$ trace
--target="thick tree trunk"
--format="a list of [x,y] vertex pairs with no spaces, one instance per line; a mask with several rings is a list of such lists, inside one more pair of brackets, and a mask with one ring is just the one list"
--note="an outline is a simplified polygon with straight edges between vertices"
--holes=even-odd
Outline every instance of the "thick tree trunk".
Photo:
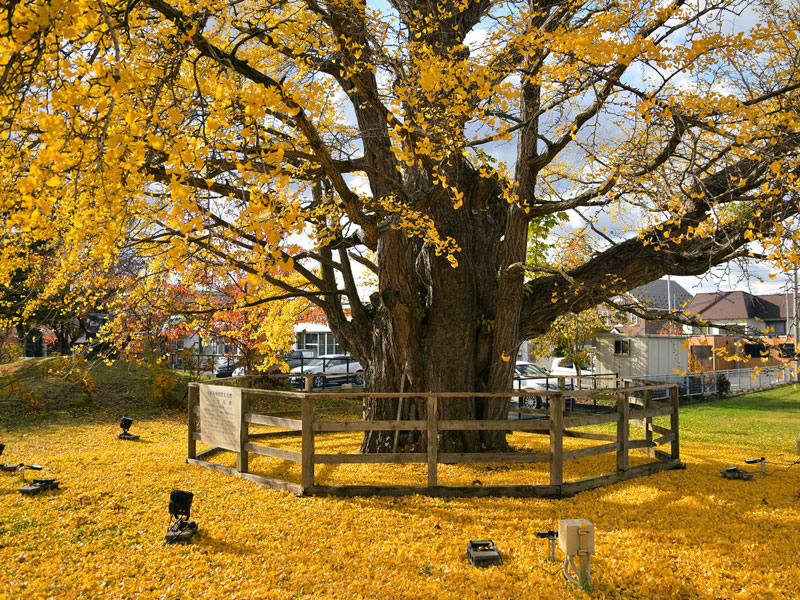
[[[372,313],[364,318],[357,296],[351,292],[352,319],[345,321],[334,297],[328,300],[337,316],[329,321],[335,333],[366,367],[366,390],[378,392],[413,392],[421,395],[407,401],[376,399],[367,402],[367,420],[421,419],[426,416],[425,393],[509,391],[517,347],[519,313],[523,298],[523,269],[506,267],[524,261],[527,223],[524,213],[511,209],[496,180],[482,178],[469,163],[454,156],[436,165],[437,177],[444,177],[451,188],[463,192],[463,205],[457,210],[447,191],[432,179],[431,168],[400,166],[391,148],[385,116],[374,110],[367,97],[378,90],[374,77],[366,70],[357,86],[343,85],[353,103],[365,148],[365,159],[380,176],[368,176],[373,198],[390,198],[401,188],[405,204],[433,222],[439,239],[451,238],[458,246],[456,269],[433,245],[398,230],[383,232],[377,239],[379,291],[372,297]],[[445,57],[467,52],[466,47],[459,48],[464,36],[491,4],[483,0],[452,10],[452,19],[443,21],[442,29],[425,33],[419,42]],[[493,400],[439,397],[439,417],[447,419],[474,419],[501,418],[507,414],[509,399]],[[441,451],[507,450],[504,432],[447,431],[439,435]],[[395,444],[394,432],[366,432],[362,447],[363,452],[391,452]],[[339,15],[335,24],[356,39],[364,30],[362,14],[351,11]],[[426,110],[425,101],[404,107],[409,123],[417,110],[427,120],[444,113],[438,99]],[[423,450],[427,444],[424,433],[407,431],[399,441],[404,450]],[[405,17],[429,10],[415,0],[400,0],[393,5]],[[324,278],[327,286],[337,288],[333,273]],[[447,116],[439,123],[445,132],[453,125]],[[505,361],[496,366],[496,356],[505,356]],[[502,331],[498,348],[496,327]],[[535,131],[526,137],[535,141]]]
[[[366,390],[380,392],[416,392],[421,395],[400,403],[397,398],[370,400],[367,404],[367,420],[387,420],[404,419],[422,419],[426,417],[424,393],[487,391],[493,327],[497,312],[497,289],[501,239],[507,216],[507,205],[491,181],[483,180],[462,166],[460,189],[470,190],[461,209],[455,210],[445,202],[439,202],[435,217],[440,235],[452,237],[462,250],[456,254],[458,265],[455,269],[444,256],[439,256],[432,244],[409,238],[402,232],[393,232],[383,237],[379,248],[380,292],[374,295],[370,357],[364,357],[368,363]],[[504,434],[455,431],[441,433],[440,448],[445,452],[476,452],[506,448]],[[477,419],[486,417],[487,403],[473,398],[444,398],[439,403],[440,419]],[[363,452],[392,452],[395,437],[392,432],[367,432],[362,447]],[[404,432],[399,439],[400,450],[422,451],[428,443],[423,432]],[[510,375],[504,389],[510,389]]]

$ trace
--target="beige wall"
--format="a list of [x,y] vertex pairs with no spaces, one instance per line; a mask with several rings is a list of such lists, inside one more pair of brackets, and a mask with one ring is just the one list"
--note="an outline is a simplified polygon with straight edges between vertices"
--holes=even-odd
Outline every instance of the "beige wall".
[[[688,354],[686,348],[680,348],[687,342],[685,337],[658,335],[638,336],[616,335],[606,335],[597,337],[597,373],[618,373],[622,377],[671,374],[675,369],[686,371],[688,367]],[[614,354],[616,340],[629,342],[630,353],[628,356]]]

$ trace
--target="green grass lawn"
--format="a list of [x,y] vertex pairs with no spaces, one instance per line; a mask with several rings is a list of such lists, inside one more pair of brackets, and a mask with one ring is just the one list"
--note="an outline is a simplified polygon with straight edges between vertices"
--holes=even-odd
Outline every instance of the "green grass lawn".
[[[687,469],[663,472],[559,500],[501,498],[439,499],[416,496],[400,498],[300,498],[214,471],[186,465],[186,421],[183,412],[155,412],[147,398],[124,386],[138,371],[119,366],[120,372],[103,376],[108,394],[99,396],[97,411],[61,409],[20,415],[0,426],[0,440],[7,444],[3,462],[39,462],[47,467],[41,475],[59,478],[62,489],[32,498],[19,496],[20,474],[0,474],[0,598],[409,598],[684,599],[797,598],[800,582],[800,466],[787,466],[797,459],[795,438],[800,436],[800,393],[791,386],[681,409],[681,453]],[[546,562],[547,545],[534,532],[555,528],[560,518],[588,518],[597,528],[592,589],[584,593],[554,573],[560,565]],[[164,547],[169,491],[181,488],[195,492],[194,514],[201,533],[190,545]],[[501,567],[477,570],[464,558],[466,541],[492,538],[504,554]],[[748,468],[743,459],[762,456],[781,465],[768,466],[769,476],[748,482],[723,480],[718,471],[728,466]],[[515,465],[465,466],[463,473],[448,464],[453,478],[481,479],[486,484],[519,473]],[[143,437],[139,443],[117,441],[119,409],[144,406],[132,430]],[[386,466],[326,465],[319,474],[332,480],[370,476]],[[411,465],[397,477],[425,476]],[[116,384],[127,401],[113,399]],[[580,476],[580,467],[565,471]]]
[[[74,419],[83,420],[89,419],[94,420],[112,419],[122,412],[138,417],[153,415],[162,408],[152,401],[150,386],[153,376],[147,368],[134,361],[119,361],[109,364],[101,360],[90,361],[86,366],[96,387],[92,394],[93,405],[88,405],[78,387],[62,378],[46,373],[60,357],[53,357],[21,360],[11,364],[0,365],[0,376],[11,376],[28,391],[32,392],[36,398],[32,401],[20,395],[0,388],[0,426],[12,427]],[[185,402],[186,389],[185,385],[191,378],[186,374],[180,373],[176,388],[177,400]]]
[[718,443],[723,442],[728,443],[735,442],[737,446],[755,449],[766,447],[783,448],[793,453],[795,448],[794,441],[796,437],[800,437],[800,390],[795,384],[772,390],[733,397],[711,403],[682,407],[681,437],[686,442]]

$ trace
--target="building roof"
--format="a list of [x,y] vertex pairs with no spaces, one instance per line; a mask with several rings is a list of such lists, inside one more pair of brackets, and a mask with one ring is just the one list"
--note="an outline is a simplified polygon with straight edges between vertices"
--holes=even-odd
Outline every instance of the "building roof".
[[772,319],[785,319],[787,315],[787,298],[788,304],[789,317],[792,318],[793,313],[791,296],[787,294],[773,294],[756,296],[744,291],[730,291],[725,292],[701,293],[697,294],[686,309],[687,313],[711,320],[759,318],[763,320]]
[[686,306],[692,299],[692,295],[688,291],[675,281],[669,281],[665,279],[660,279],[634,289],[628,292],[650,309],[667,309],[670,307],[669,296],[671,296],[672,300],[671,305],[673,309],[679,309]]
[[780,318],[785,319],[788,311],[789,318],[793,318],[794,310],[793,311],[794,301],[791,294],[770,294],[757,296],[758,300],[774,308],[770,309],[773,314],[762,318]]

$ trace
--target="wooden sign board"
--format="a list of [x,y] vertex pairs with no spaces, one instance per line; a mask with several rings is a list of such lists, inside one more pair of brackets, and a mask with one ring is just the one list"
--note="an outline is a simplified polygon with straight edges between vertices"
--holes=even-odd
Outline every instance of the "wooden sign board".
[[241,422],[242,414],[242,388],[203,384],[199,386],[200,422],[201,441],[206,444],[233,451],[238,452],[240,447]]

